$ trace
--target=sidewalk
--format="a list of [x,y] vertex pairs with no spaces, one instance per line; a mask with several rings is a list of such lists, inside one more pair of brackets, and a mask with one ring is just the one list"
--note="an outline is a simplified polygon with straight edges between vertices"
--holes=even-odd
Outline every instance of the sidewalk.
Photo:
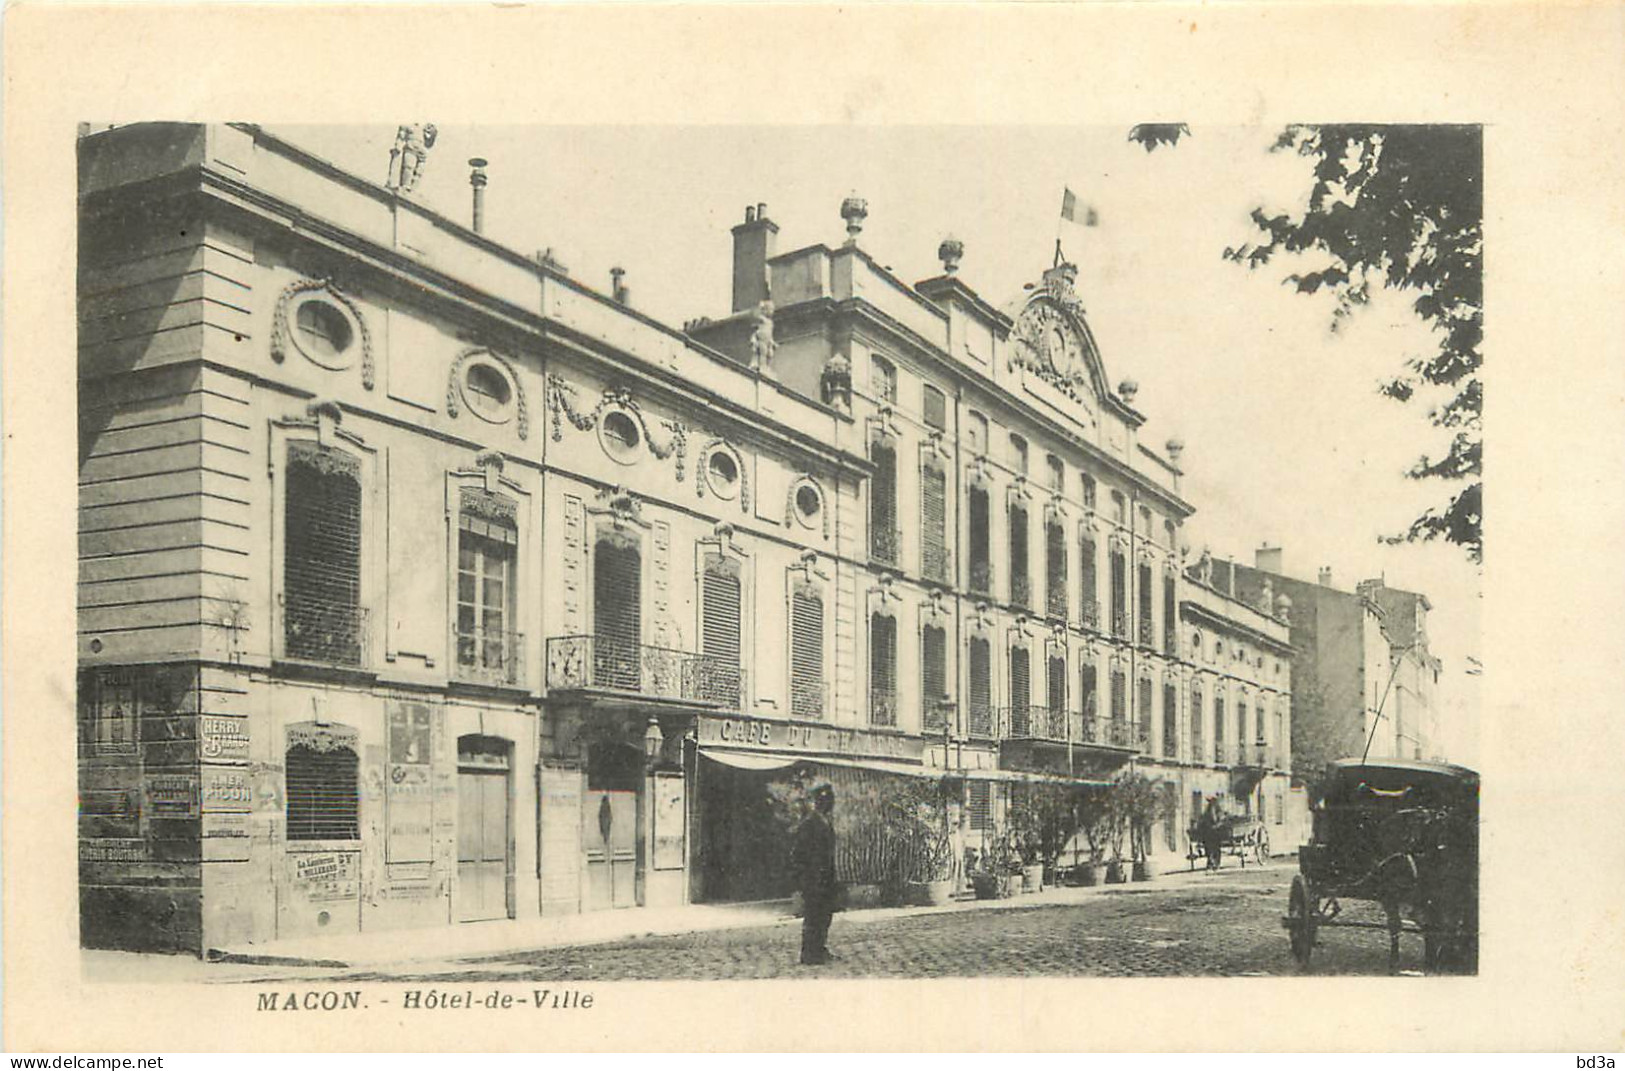
[[[381,969],[409,964],[465,962],[543,949],[611,943],[648,937],[798,923],[789,900],[751,903],[608,911],[544,918],[471,923],[458,926],[298,938],[209,950],[206,964],[184,957],[137,956],[127,953],[86,952],[87,971],[92,960],[171,961],[169,974],[226,981],[250,968]],[[1171,868],[1149,883],[1053,888],[1000,900],[959,899],[942,906],[865,908],[842,913],[846,922],[860,924],[914,916],[978,910],[1004,910],[1078,903],[1097,896],[1144,894],[1216,882],[1244,871],[1232,862],[1216,874],[1185,869],[1183,858],[1164,861]],[[1282,857],[1261,868],[1250,864],[1244,872],[1277,871],[1296,866],[1293,858]],[[109,973],[100,962],[95,974]]]

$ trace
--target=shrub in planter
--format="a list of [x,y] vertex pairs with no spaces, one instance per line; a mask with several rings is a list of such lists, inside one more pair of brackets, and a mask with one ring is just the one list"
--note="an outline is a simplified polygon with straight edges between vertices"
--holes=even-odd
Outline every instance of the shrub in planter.
[[1129,871],[1123,859],[1115,858],[1106,863],[1105,874],[1105,884],[1119,884],[1128,882]]

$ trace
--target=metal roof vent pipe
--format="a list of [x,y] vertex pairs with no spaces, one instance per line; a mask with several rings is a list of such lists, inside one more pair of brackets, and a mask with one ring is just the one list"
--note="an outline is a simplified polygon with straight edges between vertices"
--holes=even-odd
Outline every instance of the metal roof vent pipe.
[[630,292],[624,281],[626,273],[624,268],[617,266],[611,269],[612,291],[613,298],[616,302],[624,305],[629,303],[629,296]]
[[472,188],[472,228],[476,234],[484,234],[484,192],[488,181],[485,169],[489,162],[483,158],[475,157],[468,161],[471,170],[469,182]]

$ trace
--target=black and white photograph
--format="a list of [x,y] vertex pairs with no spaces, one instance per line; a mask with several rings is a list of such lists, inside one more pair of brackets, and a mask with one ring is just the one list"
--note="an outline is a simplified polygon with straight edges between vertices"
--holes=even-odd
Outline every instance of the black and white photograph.
[[[720,114],[705,122],[603,121],[540,109],[443,107],[418,91],[353,109],[130,113],[114,101],[47,132],[73,172],[52,194],[67,213],[74,357],[52,353],[76,417],[74,485],[51,487],[73,527],[28,560],[67,594],[45,703],[61,760],[34,772],[77,801],[70,813],[28,816],[74,846],[54,901],[70,946],[50,958],[84,992],[170,986],[267,1031],[276,1012],[356,1017],[355,1048],[410,1046],[419,1013],[533,1006],[559,1016],[629,1016],[621,984],[792,986],[795,993],[1021,992],[1110,994],[1121,978],[1203,987],[1212,1012],[1352,984],[1385,1015],[1512,984],[1583,862],[1505,831],[1588,824],[1616,877],[1619,816],[1575,797],[1578,764],[1613,765],[1617,732],[1587,760],[1534,740],[1521,768],[1499,759],[1546,717],[1487,689],[1541,659],[1492,640],[1487,560],[1515,573],[1536,508],[1483,477],[1523,448],[1484,416],[1537,398],[1495,365],[1535,359],[1494,339],[1495,324],[1533,314],[1496,288],[1497,213],[1486,162],[1503,134],[1487,108],[1412,119],[1380,106],[1173,112],[1151,96],[1129,117],[1066,120],[1028,109],[877,121]],[[1533,924],[1522,913],[1533,868],[1557,895]],[[1029,1047],[1088,1046],[1080,1021]],[[898,1029],[897,1046],[975,1044]],[[7,666],[25,659],[12,601]],[[1202,1029],[1151,1048],[1217,1045]]]

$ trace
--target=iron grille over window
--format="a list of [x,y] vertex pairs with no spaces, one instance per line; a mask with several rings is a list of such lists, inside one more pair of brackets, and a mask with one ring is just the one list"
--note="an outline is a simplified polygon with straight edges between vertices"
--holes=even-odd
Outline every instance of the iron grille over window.
[[925,385],[923,389],[923,419],[926,426],[938,430],[946,430],[946,403],[944,394],[933,386]]
[[519,666],[519,646],[516,635],[508,628],[511,619],[517,540],[513,505],[500,497],[466,489],[462,492],[459,528],[457,606],[457,660],[460,673],[500,683],[516,682]]
[[1063,621],[1067,618],[1067,569],[1064,528],[1059,521],[1052,520],[1046,524],[1046,612],[1050,618]]
[[971,591],[983,594],[990,594],[992,584],[990,555],[989,512],[989,495],[985,487],[971,486],[968,496],[969,549],[969,583]]
[[946,474],[936,465],[926,465],[921,472],[921,537],[922,573],[928,579],[946,584],[951,579],[946,534]]
[[896,622],[894,617],[877,613],[871,616],[870,679],[871,694],[870,723],[881,726],[896,726]]
[[941,732],[948,727],[949,701],[946,656],[946,632],[942,627],[926,626],[921,633],[922,695],[922,724],[925,730]]
[[1028,539],[1027,512],[1024,506],[1012,503],[1009,510],[1010,570],[1010,601],[1019,606],[1030,606],[1032,601],[1028,571]]
[[824,607],[821,592],[810,584],[796,586],[792,596],[791,643],[791,711],[795,716],[817,718],[824,715],[823,644],[824,628]]
[[350,746],[326,746],[322,745],[299,743],[288,747],[285,755],[286,835],[288,840],[359,840],[358,811],[358,756]]
[[707,678],[713,694],[705,697],[737,710],[741,701],[740,655],[741,651],[741,582],[738,562],[718,554],[707,554],[704,561],[702,653],[710,660]]
[[596,546],[594,577],[594,605],[593,682],[600,687],[637,691],[641,682],[641,556],[637,546],[611,539],[601,539]]
[[297,441],[288,444],[286,486],[284,577],[284,644],[287,657],[356,666],[361,663],[363,611],[360,604],[361,528],[360,463],[350,454],[311,442]]
[[894,566],[898,560],[896,484],[896,459],[895,448],[889,439],[877,438],[872,440],[870,450],[874,473],[871,483],[870,517],[871,529],[870,548],[871,558]]

